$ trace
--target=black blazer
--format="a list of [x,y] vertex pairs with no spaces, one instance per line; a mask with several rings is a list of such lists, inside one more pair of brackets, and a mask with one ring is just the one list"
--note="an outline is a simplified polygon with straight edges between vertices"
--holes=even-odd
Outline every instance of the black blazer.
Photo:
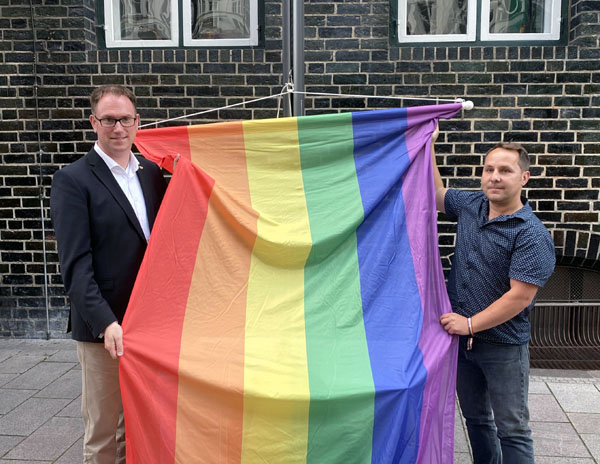
[[[99,334],[114,321],[122,322],[132,289],[147,245],[143,232],[132,207],[106,164],[93,148],[87,155],[55,173],[52,184],[50,204],[52,221],[56,235],[62,277],[71,305],[69,326],[74,340],[100,342]],[[167,185],[158,166],[139,156],[140,167],[137,171],[145,201],[150,229],[153,225]]]

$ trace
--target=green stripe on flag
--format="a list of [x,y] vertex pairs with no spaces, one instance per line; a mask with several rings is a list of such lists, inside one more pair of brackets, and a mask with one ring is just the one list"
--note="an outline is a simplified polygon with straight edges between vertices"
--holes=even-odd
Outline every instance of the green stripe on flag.
[[[363,219],[363,210],[353,155],[352,118],[350,114],[338,114],[297,120],[303,178],[313,246],[305,267],[305,312],[308,368],[311,399],[309,421],[307,462],[316,464],[349,462],[371,462],[372,431],[374,408],[374,388],[363,321],[357,248],[356,229]],[[325,155],[323,150],[324,142],[331,148]]]

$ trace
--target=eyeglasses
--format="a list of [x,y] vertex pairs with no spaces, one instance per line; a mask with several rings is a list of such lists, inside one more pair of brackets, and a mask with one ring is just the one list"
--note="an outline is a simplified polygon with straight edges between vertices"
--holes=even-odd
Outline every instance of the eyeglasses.
[[127,116],[119,119],[111,118],[101,118],[103,119],[97,118],[94,114],[94,118],[99,122],[102,127],[110,128],[115,127],[118,121],[122,127],[132,127],[135,123],[138,117],[133,117]]

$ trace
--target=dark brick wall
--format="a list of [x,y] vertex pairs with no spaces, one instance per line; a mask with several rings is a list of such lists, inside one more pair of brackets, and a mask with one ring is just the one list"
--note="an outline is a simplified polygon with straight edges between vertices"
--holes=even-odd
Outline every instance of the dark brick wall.
[[[456,46],[396,47],[389,40],[389,4],[385,1],[367,0],[305,1],[306,64],[306,91],[379,96],[467,97],[477,108],[443,124],[437,151],[442,173],[452,187],[477,188],[483,152],[499,140],[522,142],[533,156],[532,178],[526,192],[536,211],[553,233],[561,263],[598,269],[600,192],[600,3],[596,0],[571,0],[566,45]],[[47,332],[44,268],[47,272],[51,337],[63,336],[68,305],[61,286],[52,231],[47,209],[52,172],[87,152],[95,139],[87,121],[89,113],[87,96],[93,87],[107,82],[130,85],[138,96],[143,122],[165,119],[278,93],[281,89],[281,6],[278,0],[265,1],[265,46],[251,49],[186,49],[98,50],[94,0],[0,0],[0,336],[45,337]],[[416,104],[412,101],[323,96],[306,99],[307,114]],[[193,122],[275,117],[279,103],[275,99],[198,116]],[[440,222],[440,246],[445,267],[454,242],[453,225]]]

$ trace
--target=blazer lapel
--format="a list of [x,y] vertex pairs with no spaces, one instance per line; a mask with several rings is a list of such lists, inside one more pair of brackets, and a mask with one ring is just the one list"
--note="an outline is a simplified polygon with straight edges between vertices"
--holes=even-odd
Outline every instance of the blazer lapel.
[[129,201],[106,164],[94,150],[91,150],[88,154],[88,163],[90,166],[92,172],[106,188],[124,212],[142,240],[146,243],[146,239],[138,219]]

